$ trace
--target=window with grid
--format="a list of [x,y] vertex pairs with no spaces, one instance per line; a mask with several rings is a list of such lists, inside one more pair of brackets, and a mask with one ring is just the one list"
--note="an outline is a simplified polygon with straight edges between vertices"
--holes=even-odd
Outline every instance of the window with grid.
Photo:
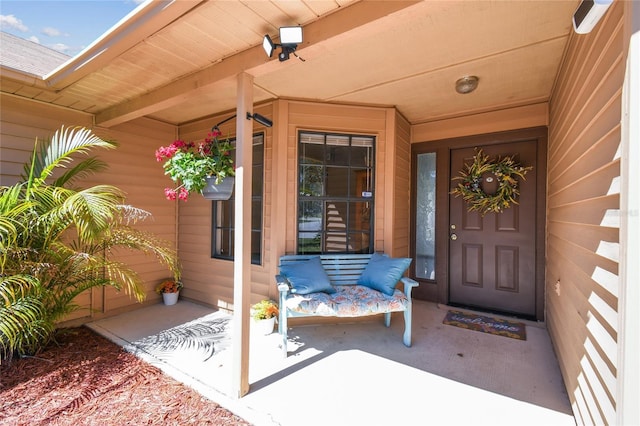
[[[261,264],[262,244],[263,212],[264,153],[264,133],[253,135],[252,183],[251,226],[251,264]],[[212,258],[234,260],[234,241],[235,187],[230,200],[220,201],[213,201],[212,216]],[[234,146],[236,140],[230,140]],[[233,153],[235,162],[235,149]]]
[[299,132],[298,149],[299,154],[297,236],[297,251],[301,254],[310,254],[334,252],[343,253],[373,253],[374,152],[375,138],[368,136],[312,132]]

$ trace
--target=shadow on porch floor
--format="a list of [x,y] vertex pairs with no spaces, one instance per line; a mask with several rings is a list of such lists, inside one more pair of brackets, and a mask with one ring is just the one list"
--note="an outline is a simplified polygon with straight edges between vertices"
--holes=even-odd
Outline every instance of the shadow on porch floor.
[[381,315],[370,321],[336,325],[298,326],[289,331],[289,357],[285,360],[281,355],[279,334],[252,336],[250,356],[250,392],[241,399],[231,398],[231,316],[188,301],[182,300],[174,306],[155,305],[88,324],[90,328],[121,345],[249,421],[257,425],[412,425],[425,424],[448,425],[541,425],[576,425],[548,334],[543,325],[527,321],[527,340],[523,341],[458,328],[441,324],[448,307],[421,301],[414,301],[413,324],[413,346],[409,349],[402,344],[403,318],[394,315],[390,329],[383,327]]

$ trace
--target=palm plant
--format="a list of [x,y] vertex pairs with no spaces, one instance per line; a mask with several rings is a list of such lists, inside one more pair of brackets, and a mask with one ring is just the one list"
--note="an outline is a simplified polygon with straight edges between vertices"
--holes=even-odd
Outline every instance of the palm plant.
[[[23,181],[9,187],[0,187],[0,358],[10,358],[15,354],[35,354],[53,339],[56,324],[71,312],[80,308],[74,301],[79,294],[94,287],[109,286],[133,296],[139,301],[144,300],[145,294],[142,280],[129,266],[113,258],[115,253],[123,249],[135,250],[154,255],[171,270],[175,278],[180,279],[176,255],[170,244],[134,227],[137,222],[149,216],[148,212],[124,204],[125,196],[121,190],[111,185],[98,185],[84,189],[70,188],[74,180],[104,169],[107,164],[90,156],[78,162],[78,154],[86,154],[93,148],[114,149],[116,144],[99,138],[85,128],[62,128],[49,141],[41,145],[36,141],[31,160],[25,167]],[[59,177],[53,178],[55,169],[65,169]]]

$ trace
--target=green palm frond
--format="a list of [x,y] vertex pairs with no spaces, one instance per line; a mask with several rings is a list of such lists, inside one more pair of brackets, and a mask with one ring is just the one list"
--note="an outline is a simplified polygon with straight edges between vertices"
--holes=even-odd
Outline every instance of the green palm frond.
[[138,208],[130,205],[119,205],[120,217],[120,222],[126,225],[132,225],[138,222],[146,219],[152,217],[151,213],[143,209]]
[[10,213],[20,206],[21,202],[20,196],[22,191],[24,187],[24,184],[19,184],[9,187],[0,187],[0,212],[3,216],[8,215],[14,216],[15,214]]
[[154,234],[126,226],[122,226],[112,229],[110,238],[104,240],[105,248],[109,249],[118,248],[125,248],[142,252],[146,254],[153,255],[162,263],[167,266],[174,275],[175,280],[180,280],[180,269],[177,260],[177,254],[171,247],[171,242],[159,238]]
[[[80,127],[72,127],[66,128],[63,126],[60,130],[56,131],[51,139],[48,143],[38,144],[36,141],[36,147],[33,154],[31,164],[26,164],[24,170],[27,181],[31,178],[43,181],[49,177],[55,168],[60,167],[64,167],[73,161],[72,155],[78,153],[87,154],[92,148],[97,147],[112,149],[116,147],[116,143],[109,141],[105,141],[93,134],[90,130]],[[86,168],[82,167],[78,169],[87,172]],[[72,178],[72,176],[67,176],[66,181]]]
[[9,247],[14,244],[17,239],[18,235],[18,228],[21,224],[9,217],[1,216],[0,219],[0,273],[2,273],[4,269],[4,265],[7,257]]
[[32,207],[31,203],[25,203],[20,201],[20,196],[23,185],[16,185],[12,187],[0,187],[0,243],[3,248],[8,244],[15,240],[18,230],[22,228],[20,219],[22,215]]
[[32,207],[32,202],[20,202],[20,196],[23,185],[16,185],[13,187],[4,187],[0,188],[0,273],[4,275],[4,268],[9,252],[16,244],[21,234],[27,229],[28,223],[24,220],[24,216]]
[[0,278],[0,360],[11,357],[15,352],[22,354],[27,353],[47,342],[49,336],[53,329],[53,323],[49,320],[46,309],[41,297],[43,292],[36,277],[25,275],[13,275]]
[[52,185],[61,187],[69,183],[74,179],[82,179],[90,175],[107,169],[108,165],[104,161],[94,158],[88,158],[73,167],[64,173],[52,183],[54,184]]
[[138,274],[123,263],[119,262],[107,262],[104,266],[105,275],[111,282],[119,284],[117,286],[113,285],[117,290],[124,289],[125,293],[135,297],[139,302],[143,301],[146,295],[143,288],[143,283]]
[[40,283],[36,277],[29,275],[19,274],[21,275],[3,276],[0,280],[0,306],[7,306],[13,303],[17,300],[25,297],[29,295],[37,295],[40,291]]
[[77,192],[66,199],[62,207],[62,212],[73,221],[81,240],[90,242],[101,236],[102,233],[109,230],[115,219],[118,214],[118,207],[122,202],[124,198],[124,193],[116,187],[108,185],[99,185]]

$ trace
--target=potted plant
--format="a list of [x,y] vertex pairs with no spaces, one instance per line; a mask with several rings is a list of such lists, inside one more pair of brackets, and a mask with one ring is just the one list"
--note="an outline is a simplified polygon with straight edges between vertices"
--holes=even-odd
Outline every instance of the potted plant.
[[265,299],[251,306],[251,315],[254,321],[256,327],[256,331],[261,335],[267,335],[273,332],[276,318],[279,312],[277,304],[270,300]]
[[174,279],[167,279],[158,284],[155,289],[155,292],[162,295],[163,299],[165,305],[173,305],[177,303],[180,290],[184,287],[181,281]]
[[217,140],[222,133],[215,127],[202,142],[197,144],[193,142],[186,143],[182,140],[176,140],[167,147],[161,147],[154,153],[158,162],[165,161],[163,167],[165,171],[178,186],[174,188],[165,188],[164,192],[167,199],[172,200],[176,199],[187,201],[188,195],[196,191],[202,193],[205,198],[217,200],[226,200],[230,198],[233,189],[235,169],[231,153],[234,147],[228,140],[224,141]]

